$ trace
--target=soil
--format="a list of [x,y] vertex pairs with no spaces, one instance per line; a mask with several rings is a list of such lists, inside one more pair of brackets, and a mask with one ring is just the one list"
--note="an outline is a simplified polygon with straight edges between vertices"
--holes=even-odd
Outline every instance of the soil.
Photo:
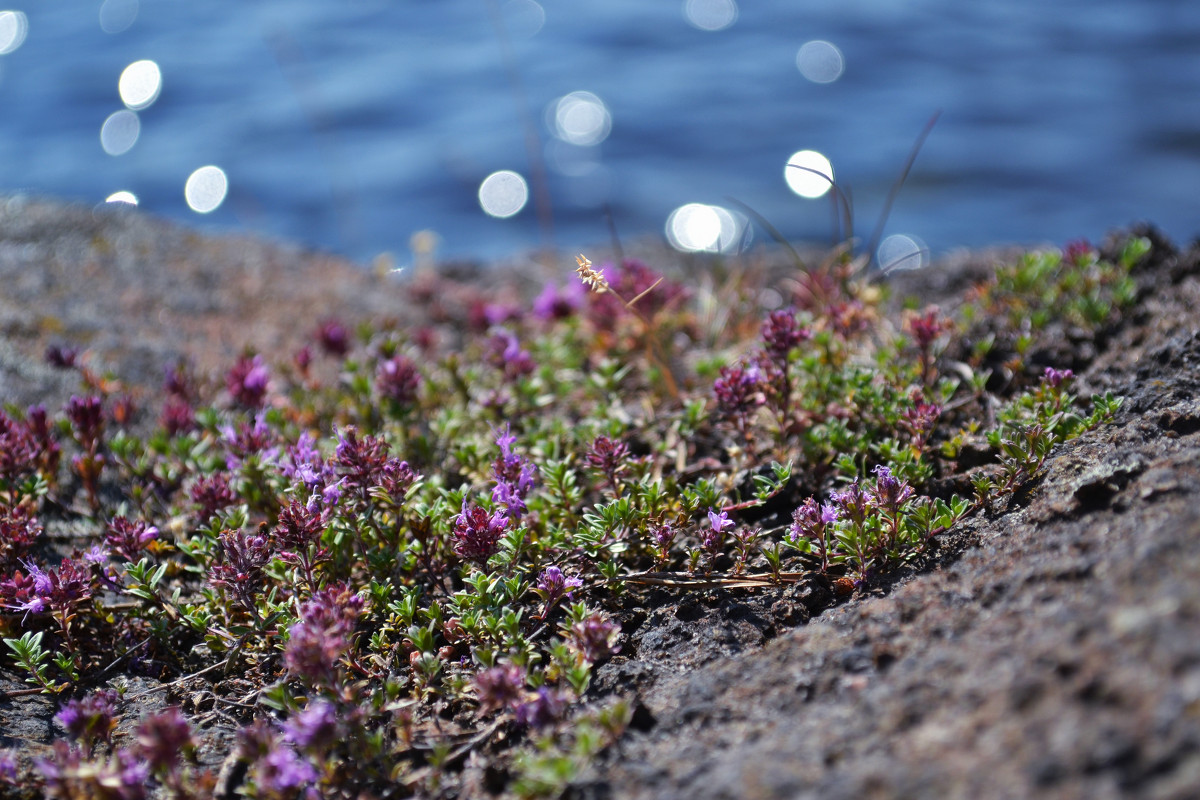
[[[928,561],[847,595],[817,576],[785,588],[709,591],[659,589],[628,594],[622,612],[624,649],[598,669],[589,700],[626,696],[636,708],[629,730],[567,792],[576,798],[882,798],[921,797],[1188,798],[1200,796],[1200,311],[1200,244],[1181,252],[1147,227],[1155,248],[1136,276],[1142,291],[1135,309],[1085,343],[1063,335],[1047,358],[1070,355],[1080,397],[1107,390],[1126,399],[1114,421],[1056,449],[1041,480],[947,534]],[[349,322],[391,315],[420,325],[467,309],[482,297],[521,296],[538,268],[525,263],[499,270],[453,265],[437,296],[422,295],[420,274],[403,283],[327,256],[241,237],[202,236],[135,212],[92,211],[24,198],[0,198],[0,401],[58,407],[76,387],[79,375],[49,368],[42,357],[48,343],[84,345],[95,369],[108,369],[137,397],[153,396],[166,364],[182,357],[213,370],[246,345],[276,352],[305,344],[319,320],[332,315]],[[0,699],[0,746],[35,755],[51,740],[53,705],[47,698],[26,696]],[[995,260],[975,253],[895,280],[895,293],[948,303]],[[484,796],[502,782],[477,759],[467,759],[460,776],[463,797]],[[228,729],[216,728],[200,756],[215,767],[228,749]],[[18,675],[0,666],[0,691],[19,689]],[[130,692],[155,687],[155,680],[136,677]]]

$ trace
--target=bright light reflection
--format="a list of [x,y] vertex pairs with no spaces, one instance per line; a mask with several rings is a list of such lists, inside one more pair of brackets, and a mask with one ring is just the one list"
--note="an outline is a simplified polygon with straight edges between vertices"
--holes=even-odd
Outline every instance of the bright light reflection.
[[199,168],[190,175],[185,185],[185,199],[190,208],[199,213],[210,213],[219,207],[225,199],[228,189],[228,180],[224,171],[217,167],[212,165]]
[[575,145],[586,146],[597,145],[607,137],[611,130],[611,115],[603,101],[593,93],[582,91],[576,91],[553,101],[547,109],[548,126],[559,139]]
[[722,207],[696,203],[690,203],[676,209],[669,215],[665,227],[665,232],[671,246],[683,252],[736,252],[743,244],[743,238],[747,233],[747,219]]
[[155,102],[159,95],[162,85],[162,76],[158,65],[152,60],[141,60],[128,65],[120,76],[118,87],[121,99],[128,108],[135,111],[147,108]]
[[727,28],[736,21],[738,14],[738,8],[735,0],[686,0],[684,7],[684,15],[688,22],[698,29],[706,31],[718,31]]
[[0,10],[0,55],[12,53],[21,46],[27,36],[28,28],[28,21],[26,16],[22,11]]
[[118,203],[138,206],[138,199],[132,192],[126,191],[119,191],[112,194],[106,198],[106,203]]
[[139,7],[139,0],[104,0],[99,12],[99,21],[101,29],[107,34],[116,34],[124,31],[132,25],[138,15]]
[[894,234],[887,237],[881,242],[877,252],[877,261],[882,271],[887,272],[918,269],[927,265],[929,258],[929,252],[925,243],[915,236],[903,234]]
[[132,111],[126,110],[120,110],[110,115],[102,125],[100,136],[102,147],[107,154],[114,156],[122,155],[130,150],[138,140],[140,133],[140,121],[138,115]]
[[840,78],[844,70],[844,58],[839,48],[827,41],[815,40],[806,43],[799,49],[796,59],[797,67],[803,76],[810,81],[823,84],[833,82]]
[[527,183],[521,175],[512,171],[498,171],[488,176],[480,185],[478,196],[482,209],[491,216],[501,218],[508,218],[518,213],[527,204],[529,193]]
[[818,152],[810,150],[795,152],[789,159],[784,171],[785,180],[791,190],[802,197],[811,198],[821,197],[829,191],[834,175],[831,163],[825,156]]
[[528,39],[536,35],[544,25],[545,19],[545,12],[542,6],[533,0],[510,0],[503,5],[503,13],[507,23],[508,31],[514,38]]

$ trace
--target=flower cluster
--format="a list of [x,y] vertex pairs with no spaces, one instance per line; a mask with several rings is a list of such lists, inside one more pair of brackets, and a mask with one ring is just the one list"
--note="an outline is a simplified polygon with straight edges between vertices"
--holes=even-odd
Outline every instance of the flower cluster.
[[478,673],[473,681],[480,706],[480,711],[484,714],[499,710],[515,708],[524,699],[526,678],[524,670],[516,664],[507,664],[489,668]]
[[11,508],[0,504],[0,569],[16,561],[19,556],[23,555],[34,542],[43,533],[43,526],[27,506],[21,505]]
[[351,635],[365,608],[365,602],[344,584],[333,584],[318,591],[301,607],[300,620],[289,629],[289,639],[284,651],[284,662],[290,673],[314,686],[334,686],[337,662],[349,649]]
[[776,310],[769,314],[761,329],[761,335],[766,353],[777,363],[785,362],[792,350],[811,338],[811,329],[800,326],[794,312],[789,310]]
[[257,619],[258,614],[256,599],[264,580],[264,569],[270,562],[273,556],[273,547],[264,530],[265,524],[255,533],[248,533],[242,530],[224,530],[219,537],[221,560],[211,566],[209,584],[228,590],[238,605]]
[[356,428],[349,426],[338,434],[338,443],[333,461],[345,483],[346,489],[361,502],[365,503],[370,501],[370,490],[379,483],[379,476],[388,458],[389,445],[381,438],[369,435],[365,436],[360,440]]
[[254,410],[262,407],[270,379],[270,374],[260,355],[242,355],[227,374],[225,380],[226,388],[235,403],[244,408]]
[[720,412],[725,418],[734,420],[740,431],[745,432],[749,417],[767,401],[763,391],[762,372],[756,365],[733,364],[721,368],[719,377],[714,383],[713,390]]
[[506,425],[504,432],[496,432],[496,443],[501,452],[493,464],[493,477],[496,484],[492,493],[492,500],[506,509],[508,517],[518,522],[527,510],[526,499],[534,487],[537,469],[528,459],[511,451],[516,438]]
[[550,610],[564,597],[570,598],[573,590],[582,587],[583,583],[582,578],[566,576],[558,566],[550,566],[543,570],[539,576],[534,590],[543,599],[543,610],[540,616],[545,619]]
[[481,507],[464,501],[461,511],[455,521],[453,530],[454,550],[459,557],[483,565],[498,551],[500,540],[508,529],[510,524],[510,518],[502,511],[496,511],[489,515],[487,511]]
[[599,436],[593,442],[586,455],[586,463],[603,474],[609,487],[616,491],[619,485],[619,479],[622,473],[628,468],[629,450],[627,445],[623,442],[613,440],[605,436]]
[[119,699],[116,692],[109,690],[100,690],[80,700],[71,700],[53,718],[64,728],[71,739],[78,742],[89,754],[98,743],[111,743],[111,737],[116,728],[116,717]]
[[327,318],[320,322],[314,336],[322,351],[336,357],[345,357],[350,349],[350,332],[341,321],[335,318]]
[[412,360],[402,355],[396,355],[379,361],[376,368],[375,381],[376,390],[381,398],[400,407],[410,406],[415,403],[421,383],[421,375]]
[[521,347],[520,342],[514,333],[505,328],[496,328],[488,340],[488,358],[493,365],[502,371],[509,380],[514,380],[528,375],[534,372],[536,365],[529,351]]
[[148,545],[159,536],[158,528],[149,524],[142,520],[131,521],[124,516],[118,515],[111,520],[106,527],[105,540],[112,553],[124,561],[135,562]]
[[603,660],[619,652],[621,648],[618,642],[621,628],[605,616],[597,612],[572,625],[567,631],[569,644],[586,662],[595,663]]
[[36,467],[39,448],[38,443],[28,425],[14,420],[0,409],[0,479],[12,480],[33,471]]

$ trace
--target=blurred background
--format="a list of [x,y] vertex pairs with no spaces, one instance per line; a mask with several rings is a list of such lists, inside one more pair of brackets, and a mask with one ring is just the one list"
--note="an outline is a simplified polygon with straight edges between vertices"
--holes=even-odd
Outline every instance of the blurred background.
[[1179,241],[1200,234],[1200,3],[1195,0],[804,0],[193,0],[0,0],[0,191],[50,195],[86,203],[135,202],[146,211],[204,228],[249,230],[368,261],[384,251],[407,263],[414,233],[441,258],[494,258],[549,244],[572,252],[609,239],[606,209],[623,237],[659,235],[681,250],[734,250],[768,238],[739,202],[753,209],[791,239],[828,240],[834,230],[827,180],[790,162],[832,174],[852,193],[856,234],[869,236],[908,154],[932,115],[942,110],[889,217],[880,260],[916,265],[924,248],[936,255],[958,247],[1100,238],[1111,227],[1150,219]]

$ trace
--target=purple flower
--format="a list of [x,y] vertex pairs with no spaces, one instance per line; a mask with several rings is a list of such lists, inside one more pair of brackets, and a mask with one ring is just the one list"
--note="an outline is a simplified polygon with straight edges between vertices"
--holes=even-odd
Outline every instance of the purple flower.
[[302,750],[322,752],[327,750],[337,741],[338,735],[339,719],[337,709],[333,704],[323,700],[317,700],[310,703],[304,710],[288,719],[283,725],[284,736]]
[[260,356],[242,355],[226,375],[226,387],[236,404],[248,409],[256,409],[261,407],[267,391],[270,375]]
[[254,765],[254,781],[257,789],[269,797],[291,797],[302,791],[305,796],[316,796],[312,785],[317,780],[318,774],[315,768],[288,746],[279,743]]
[[189,491],[190,499],[196,504],[200,521],[206,521],[218,511],[233,506],[238,501],[230,485],[228,477],[222,472],[198,478]]
[[792,516],[793,522],[789,527],[788,538],[793,544],[810,543],[821,562],[821,572],[827,571],[829,564],[829,554],[831,535],[830,526],[834,525],[840,517],[839,508],[835,505],[827,503],[818,507],[816,502],[811,496],[799,508],[795,509]]
[[141,520],[131,521],[123,516],[116,516],[108,523],[106,531],[106,542],[116,556],[127,562],[133,562],[137,561],[141,552],[147,547],[149,543],[157,538],[159,533],[158,529]]
[[81,700],[75,699],[68,702],[66,706],[55,715],[54,719],[63,726],[69,736],[90,752],[94,745],[102,741],[108,743],[116,726],[116,715],[119,698],[116,692],[109,690],[100,690]]
[[589,465],[604,474],[609,486],[615,490],[618,485],[618,479],[621,473],[625,471],[628,466],[629,450],[627,445],[620,441],[616,441],[604,436],[599,436],[593,442],[586,456],[586,460]]
[[17,781],[17,765],[13,754],[10,750],[0,751],[0,784],[16,785]]
[[350,349],[349,332],[345,325],[335,318],[329,318],[320,322],[316,334],[316,338],[323,351],[331,355],[341,357],[346,355]]
[[218,538],[221,561],[210,568],[209,583],[214,586],[227,589],[242,608],[257,617],[256,597],[265,578],[264,569],[273,557],[271,542],[265,533],[266,523],[262,524],[258,532],[251,534],[241,530],[224,530]]
[[342,584],[334,584],[317,591],[301,608],[301,619],[289,629],[289,639],[284,650],[284,663],[291,674],[306,681],[311,685],[330,686],[335,684],[337,660],[349,650],[351,635],[364,609],[364,601]]
[[195,747],[189,724],[177,707],[172,706],[158,713],[149,715],[142,720],[137,729],[138,752],[152,770],[171,769],[180,763],[181,758],[192,755]]
[[414,363],[402,354],[378,362],[376,370],[376,390],[381,397],[402,406],[408,406],[415,403],[421,382],[421,376]]
[[481,712],[486,713],[507,708],[514,708],[524,698],[525,686],[525,673],[519,665],[507,664],[484,670],[477,674],[474,681]]
[[861,526],[870,510],[870,498],[862,489],[857,479],[842,492],[833,494],[832,499],[837,505],[840,513],[856,526]]
[[380,477],[379,490],[376,494],[394,507],[398,508],[404,504],[409,490],[422,476],[412,469],[408,463],[397,458],[391,458],[383,466]]
[[588,662],[596,663],[620,651],[618,642],[621,628],[598,612],[571,626],[567,633],[570,645]]
[[907,327],[912,335],[919,350],[926,353],[941,334],[953,329],[953,322],[941,316],[940,309],[936,306],[930,306],[922,314],[909,317],[907,321]]
[[577,577],[566,577],[560,568],[556,566],[548,566],[540,575],[535,590],[542,598],[544,602],[544,609],[541,615],[543,619],[551,608],[564,596],[570,598],[573,590],[582,587],[584,581]]
[[586,288],[582,283],[572,281],[565,287],[557,287],[548,283],[533,303],[533,313],[536,318],[549,321],[565,319],[575,314],[582,307],[586,294]]
[[146,783],[149,772],[146,764],[139,764],[132,753],[122,749],[105,761],[85,760],[83,752],[61,740],[53,743],[53,757],[34,760],[45,781],[45,796],[61,798],[102,798],[106,800],[141,800],[146,797]]
[[734,364],[721,367],[720,376],[714,383],[713,390],[717,400],[718,409],[724,416],[735,420],[740,427],[744,427],[751,413],[765,402],[764,385],[761,370],[755,365]]
[[36,468],[40,447],[29,425],[12,420],[4,411],[0,410],[0,477],[16,478],[33,471]]
[[383,439],[368,434],[360,441],[353,425],[338,433],[338,444],[335,451],[334,462],[348,489],[354,493],[355,498],[364,503],[370,502],[370,489],[379,484],[381,471],[387,462],[389,446]]
[[801,343],[811,338],[811,331],[799,325],[794,312],[790,310],[778,310],[770,313],[763,325],[761,333],[765,349],[774,361],[778,363],[786,362],[788,354]]
[[266,421],[265,414],[260,411],[255,416],[251,424],[244,420],[239,421],[236,428],[232,424],[221,427],[221,434],[227,448],[226,465],[229,470],[237,470],[244,461],[252,456],[256,456],[263,465],[274,465],[279,457],[279,449],[275,442],[275,436]]
[[713,530],[719,533],[734,525],[733,521],[729,519],[727,511],[721,511],[718,513],[716,509],[710,509],[707,514],[710,524]]
[[919,447],[923,447],[924,443],[942,412],[940,405],[923,402],[918,392],[914,398],[914,406],[905,410],[903,414],[903,421],[912,432],[914,440]]
[[190,404],[195,398],[196,394],[195,381],[186,362],[181,361],[177,365],[165,367],[164,374],[163,390],[170,396],[184,401]]
[[39,595],[47,596],[52,592],[53,584],[49,575],[33,562],[25,561],[20,562],[26,567],[29,576],[32,580],[34,589]]
[[876,485],[872,493],[872,498],[877,506],[882,509],[893,513],[897,512],[913,495],[914,491],[906,481],[902,481],[893,476],[889,468],[884,465],[879,465],[872,471],[876,476]]
[[345,480],[344,478],[327,485],[322,490],[321,495],[323,504],[327,508],[331,508],[337,505],[342,495],[341,487]]
[[1052,367],[1046,367],[1043,376],[1043,380],[1051,389],[1058,389],[1065,383],[1073,379],[1075,375],[1071,369],[1059,370]]
[[4,566],[17,555],[26,551],[43,531],[43,527],[27,506],[21,505],[11,508],[6,505],[0,506],[0,567]]
[[537,469],[529,460],[513,452],[511,448],[516,438],[506,426],[503,432],[496,432],[496,443],[502,452],[493,464],[493,475],[496,481],[492,496],[493,502],[505,506],[508,516],[515,520],[519,520],[527,510],[525,499],[534,486]]
[[494,331],[488,341],[488,358],[493,365],[503,370],[505,375],[510,381],[532,373],[536,367],[531,355],[527,350],[522,349],[516,335],[506,329],[500,328]]
[[79,354],[78,349],[70,346],[52,344],[47,346],[44,355],[44,359],[47,364],[60,369],[68,369],[76,367]]
[[109,557],[109,552],[101,545],[95,544],[82,554],[82,560],[90,564],[101,565],[105,563]]
[[103,414],[101,398],[94,396],[83,398],[72,396],[64,409],[80,444],[85,449],[91,449],[96,445],[103,427]]
[[453,533],[455,540],[454,548],[459,557],[478,562],[482,567],[498,550],[498,543],[508,528],[510,520],[504,512],[498,510],[489,517],[488,513],[480,506],[468,503],[464,500],[460,515],[456,518]]
[[303,431],[294,445],[289,445],[285,450],[286,459],[280,468],[283,475],[290,479],[304,484],[308,489],[312,490],[323,484],[326,478],[333,475],[332,468],[327,465],[316,445],[316,439],[310,432]]
[[546,728],[561,719],[568,705],[568,700],[563,694],[557,691],[543,686],[539,688],[535,697],[531,700],[522,703],[515,708],[515,715],[518,723],[527,727],[538,729]]
[[187,400],[177,397],[167,397],[164,401],[163,408],[160,418],[160,423],[170,437],[189,431],[194,427],[195,421],[193,408]]
[[310,588],[315,589],[317,582],[312,570],[316,564],[328,559],[330,553],[320,546],[320,539],[326,528],[327,522],[325,515],[319,512],[319,502],[315,498],[305,505],[294,498],[279,513],[277,526],[274,531],[275,542],[280,547],[279,558],[286,563],[301,568]]

